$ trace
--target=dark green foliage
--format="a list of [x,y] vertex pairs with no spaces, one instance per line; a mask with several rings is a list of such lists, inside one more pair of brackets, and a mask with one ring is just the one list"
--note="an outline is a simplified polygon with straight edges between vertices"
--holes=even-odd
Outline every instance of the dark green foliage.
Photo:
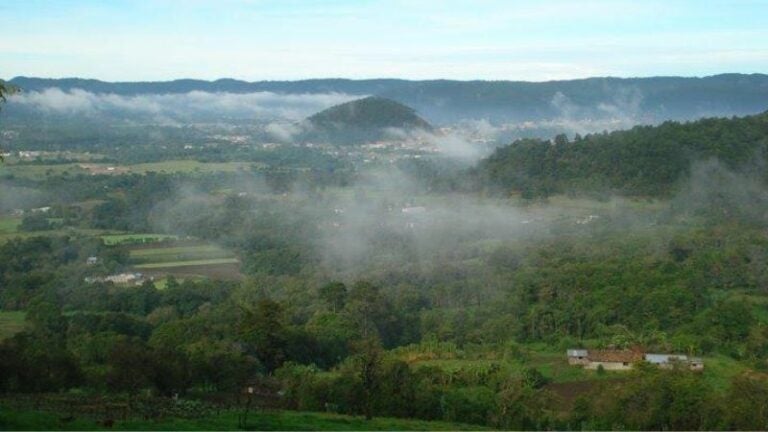
[[512,379],[506,382],[496,396],[496,406],[493,412],[493,422],[498,428],[506,430],[545,430],[549,428],[549,424],[552,420],[547,412],[549,406],[553,406],[552,396],[544,390],[537,390],[524,381]]
[[527,368],[524,372],[522,377],[524,384],[531,387],[535,389],[539,389],[546,385],[548,381],[546,377],[536,368]]
[[489,187],[508,193],[513,192],[519,193],[525,198],[572,192],[588,192],[600,194],[618,193],[625,195],[656,196],[669,195],[681,180],[687,177],[692,162],[714,158],[731,168],[754,170],[759,174],[759,161],[768,154],[768,113],[744,118],[712,118],[687,123],[667,122],[659,126],[637,126],[630,130],[588,135],[572,142],[561,134],[552,141],[531,139],[520,140],[499,149],[479,166],[476,175],[489,183]]
[[392,100],[380,97],[373,96],[341,104],[327,109],[308,118],[307,121],[311,127],[304,138],[310,140],[346,144],[353,144],[379,140],[387,136],[388,129],[396,129],[403,132],[418,131],[431,131],[432,127],[424,120],[417,115],[413,109]]
[[723,420],[722,402],[729,404],[727,400],[722,401],[705,382],[700,375],[676,370],[669,371],[659,370],[653,367],[646,367],[632,373],[625,384],[604,384],[581,400],[573,420],[578,421],[588,429],[675,430],[697,430],[720,429],[724,427]]
[[725,428],[736,430],[765,430],[768,426],[768,405],[766,401],[768,397],[768,378],[763,374],[747,374],[737,377],[732,381],[725,400],[726,405],[725,416]]
[[322,300],[327,303],[330,309],[334,312],[340,311],[345,305],[347,297],[347,288],[342,282],[334,282],[325,285],[320,288],[319,294]]
[[82,382],[82,372],[76,359],[64,347],[60,336],[49,334],[43,331],[38,331],[31,333],[22,333],[0,343],[0,388],[7,392],[27,393],[48,392],[54,392],[74,387]]
[[25,216],[20,224],[19,229],[23,231],[42,231],[51,229],[52,225],[48,219],[47,215],[44,213],[40,213],[34,214]]
[[285,319],[282,306],[278,303],[267,298],[261,298],[253,309],[244,309],[239,328],[240,337],[250,345],[250,349],[269,372],[273,371],[286,360],[286,351],[288,340],[287,330],[284,323]]

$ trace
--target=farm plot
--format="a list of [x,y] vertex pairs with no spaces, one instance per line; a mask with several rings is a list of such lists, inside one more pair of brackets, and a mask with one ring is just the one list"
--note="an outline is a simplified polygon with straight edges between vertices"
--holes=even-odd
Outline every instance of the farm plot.
[[19,164],[11,162],[0,165],[0,176],[12,176],[16,178],[35,180],[43,180],[49,177],[65,175],[73,176],[80,175],[121,175],[130,173],[143,174],[150,172],[200,174],[222,172],[235,172],[261,166],[261,164],[244,162],[202,162],[195,160],[170,160],[166,161],[129,165],[90,162],[86,163]]
[[160,278],[170,275],[182,278],[205,277],[220,279],[232,279],[237,280],[242,278],[239,269],[239,261],[232,252],[212,244],[193,242],[174,242],[164,245],[157,243],[153,246],[138,246],[130,250],[129,255],[131,264],[138,270],[151,277]]

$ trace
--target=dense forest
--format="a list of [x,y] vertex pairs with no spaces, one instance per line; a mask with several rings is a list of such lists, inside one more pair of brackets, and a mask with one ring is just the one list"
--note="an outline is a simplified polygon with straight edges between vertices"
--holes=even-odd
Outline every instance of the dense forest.
[[656,127],[640,126],[624,131],[576,136],[571,141],[566,135],[559,135],[551,140],[525,139],[499,149],[478,167],[478,175],[492,187],[511,192],[520,192],[529,197],[586,191],[607,195],[615,193],[627,196],[668,196],[680,186],[680,181],[688,177],[693,162],[715,159],[733,170],[752,173],[764,178],[764,165],[768,151],[768,113],[738,118],[711,118],[686,123],[668,122]]

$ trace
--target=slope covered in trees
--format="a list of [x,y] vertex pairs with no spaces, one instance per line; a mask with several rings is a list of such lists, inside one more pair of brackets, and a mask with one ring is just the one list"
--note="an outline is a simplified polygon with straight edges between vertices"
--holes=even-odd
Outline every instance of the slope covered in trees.
[[372,96],[331,107],[309,117],[306,121],[313,127],[307,138],[337,143],[348,143],[374,141],[384,138],[394,129],[405,132],[418,131],[428,131],[432,129],[431,125],[417,115],[413,109],[392,100],[380,97]]
[[478,166],[476,173],[485,186],[508,193],[520,193],[526,196],[544,196],[575,191],[586,191],[637,196],[661,196],[670,194],[681,180],[687,177],[693,162],[716,158],[733,170],[758,172],[768,152],[768,112],[759,115],[740,118],[710,118],[688,123],[666,122],[658,126],[638,126],[629,130],[575,137],[572,141],[566,135],[560,135],[551,140],[527,139],[519,140],[499,149]]

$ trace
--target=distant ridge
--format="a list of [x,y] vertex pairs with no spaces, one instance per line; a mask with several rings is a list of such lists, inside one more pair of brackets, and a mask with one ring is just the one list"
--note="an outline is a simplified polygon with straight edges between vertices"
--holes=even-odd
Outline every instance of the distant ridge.
[[70,90],[75,88],[97,93],[111,93],[125,95],[156,93],[184,93],[194,91],[243,93],[266,91],[287,94],[318,93],[343,93],[362,96],[375,94],[410,106],[432,122],[447,122],[470,118],[506,121],[522,121],[555,118],[563,115],[563,109],[557,102],[564,101],[578,109],[568,114],[578,118],[595,118],[631,110],[632,115],[651,122],[668,119],[684,120],[707,116],[758,114],[768,108],[768,74],[722,74],[700,78],[674,77],[624,78],[592,78],[573,80],[538,82],[506,81],[476,81],[375,79],[361,80],[339,79],[314,79],[295,81],[265,81],[249,82],[232,79],[221,79],[214,81],[186,79],[162,82],[109,82],[79,78],[51,79],[18,77],[9,81],[27,91],[39,91],[52,87]]

